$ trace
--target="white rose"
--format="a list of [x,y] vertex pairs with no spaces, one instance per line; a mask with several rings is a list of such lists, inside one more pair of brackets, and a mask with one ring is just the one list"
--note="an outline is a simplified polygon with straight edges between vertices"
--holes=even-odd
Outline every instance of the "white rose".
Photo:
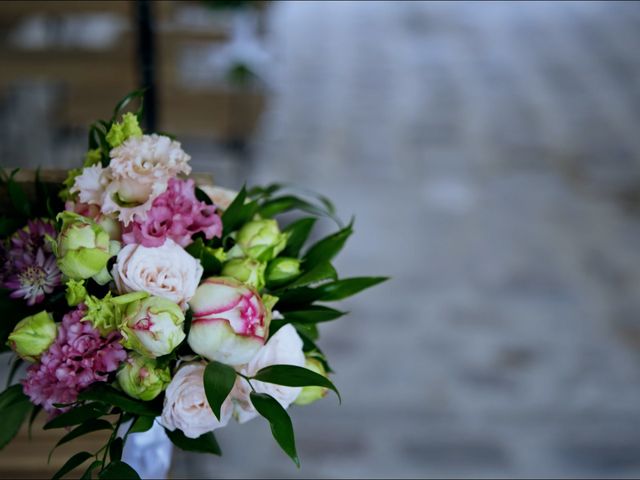
[[187,164],[191,157],[183,151],[179,142],[173,141],[169,137],[153,134],[128,138],[122,145],[111,150],[110,154],[111,160],[108,168],[109,172],[109,182],[104,191],[102,206],[103,213],[118,213],[120,221],[127,225],[135,218],[144,220],[155,198],[166,191],[169,179],[175,177],[179,174],[189,174],[192,168]]
[[183,365],[177,372],[166,390],[163,411],[159,422],[169,430],[180,429],[188,438],[197,438],[203,434],[226,426],[232,414],[232,405],[229,397],[223,404],[221,410],[221,421],[216,418],[210,407],[205,393],[203,379],[205,365],[199,363]]
[[203,272],[200,262],[189,254],[171,239],[166,239],[162,246],[150,248],[135,244],[126,245],[118,254],[116,262],[112,270],[112,275],[120,294],[131,292],[144,291],[150,294],[168,299],[180,305],[184,311],[187,307],[187,303],[194,295]]
[[[261,369],[270,365],[283,364],[304,367],[305,363],[305,357],[302,349],[303,343],[293,326],[287,324],[277,331],[240,372],[247,376],[253,376]],[[240,423],[244,423],[256,417],[258,414],[250,401],[249,395],[251,391],[250,387],[246,380],[238,377],[231,394],[234,406],[234,415]],[[273,397],[286,409],[298,396],[302,389],[298,387],[289,387],[257,381],[251,381],[252,385],[258,393],[265,393]]]

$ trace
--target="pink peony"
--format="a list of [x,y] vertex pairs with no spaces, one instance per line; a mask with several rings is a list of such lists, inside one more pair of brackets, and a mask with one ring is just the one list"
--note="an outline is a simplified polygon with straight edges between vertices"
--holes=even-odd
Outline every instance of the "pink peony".
[[192,242],[192,236],[201,231],[207,239],[221,235],[222,229],[221,219],[216,212],[216,207],[197,200],[195,193],[195,185],[193,180],[181,180],[173,178],[169,180],[168,187],[166,191],[155,199],[151,208],[147,214],[146,219],[141,221],[138,217],[124,229],[123,240],[125,244],[141,244],[146,247],[158,247],[164,244],[165,238],[170,238],[184,248]]
[[42,405],[45,411],[54,415],[68,409],[55,407],[54,404],[64,404],[76,401],[78,393],[94,383],[107,381],[109,373],[115,371],[127,355],[119,341],[121,337],[117,332],[112,332],[106,338],[102,337],[89,321],[82,321],[86,308],[82,305],[64,316],[58,331],[57,339],[42,356],[39,362],[28,368],[26,378],[23,382],[23,390],[35,405]]

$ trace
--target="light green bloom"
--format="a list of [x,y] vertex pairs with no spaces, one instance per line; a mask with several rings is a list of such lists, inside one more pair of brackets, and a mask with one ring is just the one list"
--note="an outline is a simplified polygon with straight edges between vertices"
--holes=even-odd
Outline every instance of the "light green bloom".
[[270,286],[276,287],[285,284],[300,275],[300,262],[298,259],[289,257],[279,257],[269,262],[266,272],[266,283]]
[[96,165],[100,163],[102,159],[102,151],[99,147],[95,149],[91,149],[87,151],[83,165],[84,167],[88,167]]
[[122,115],[122,121],[113,123],[109,131],[106,136],[106,140],[112,148],[118,147],[120,145],[129,138],[133,137],[142,136],[143,133],[138,123],[137,117],[129,112]]
[[57,215],[57,219],[62,221],[62,225],[55,250],[59,268],[68,278],[77,280],[95,277],[101,283],[108,283],[109,277],[105,267],[112,254],[112,249],[109,236],[105,230],[92,220],[72,212],[65,211]]
[[154,358],[171,353],[185,338],[183,327],[185,318],[182,309],[176,304],[164,298],[153,296],[149,296],[129,303],[124,310],[120,332],[124,339],[123,343],[125,347],[135,351],[147,357]]
[[51,314],[45,311],[43,311],[35,315],[24,318],[16,325],[13,331],[8,338],[8,344],[21,358],[31,361],[35,361],[44,352],[45,352],[54,341],[57,335],[57,327]]
[[237,234],[236,240],[237,244],[242,250],[246,256],[262,261],[268,261],[274,258],[285,248],[288,237],[288,234],[280,232],[277,222],[271,219],[265,219],[250,221],[242,227]]
[[74,280],[72,279],[67,281],[66,286],[65,298],[69,306],[76,306],[85,301],[85,299],[87,296],[87,291],[85,287],[85,282],[82,280]]
[[94,327],[99,330],[100,334],[104,336],[118,329],[120,325],[122,313],[120,307],[113,300],[110,291],[102,300],[94,296],[88,295],[85,300],[85,304],[87,308],[86,313],[83,319],[91,321]]
[[145,401],[149,401],[157,397],[167,386],[171,380],[171,376],[169,368],[158,368],[156,361],[132,352],[117,373],[117,379],[120,386],[125,393],[134,398]]
[[[327,395],[328,389],[323,387],[313,386],[302,387],[302,390],[296,399],[294,403],[298,405],[308,405],[322,398]],[[318,359],[311,357],[306,357],[305,362],[305,368],[306,368],[327,378],[327,374],[323,364]]]
[[264,275],[266,264],[250,258],[236,258],[225,263],[222,269],[221,275],[232,277],[257,290],[261,290],[265,285],[265,280]]

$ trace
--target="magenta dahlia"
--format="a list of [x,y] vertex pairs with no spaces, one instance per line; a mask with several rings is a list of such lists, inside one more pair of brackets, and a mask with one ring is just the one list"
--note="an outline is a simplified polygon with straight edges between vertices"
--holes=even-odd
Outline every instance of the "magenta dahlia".
[[55,238],[56,231],[52,221],[41,219],[29,220],[27,226],[19,230],[10,237],[7,245],[2,252],[5,263],[2,278],[2,286],[11,290],[11,298],[25,298],[29,307],[44,300],[45,295],[49,294],[62,283],[61,273],[56,263],[56,259],[47,237]]
[[79,393],[95,382],[108,381],[108,374],[115,371],[127,356],[123,346],[119,343],[120,333],[114,332],[103,338],[89,321],[82,321],[86,308],[83,304],[75,310],[65,315],[58,329],[57,339],[41,357],[40,361],[28,368],[26,377],[23,381],[23,390],[33,403],[41,406],[49,413],[54,415],[68,409],[54,406],[54,404],[65,404],[75,402]]

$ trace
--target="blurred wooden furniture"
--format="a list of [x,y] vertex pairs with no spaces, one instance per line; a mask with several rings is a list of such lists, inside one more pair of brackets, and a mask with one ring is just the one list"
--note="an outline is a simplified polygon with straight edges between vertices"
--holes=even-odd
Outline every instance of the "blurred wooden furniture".
[[[117,100],[139,86],[136,50],[136,6],[134,1],[23,1],[19,2],[0,2],[0,80],[0,97],[12,88],[26,82],[45,82],[60,89],[59,101],[54,116],[60,128],[84,129],[96,119],[108,116]],[[235,141],[251,135],[265,106],[265,93],[258,90],[234,89],[214,81],[192,88],[184,84],[190,73],[179,72],[181,51],[194,47],[220,44],[229,38],[231,15],[227,12],[212,11],[200,2],[186,1],[153,1],[156,28],[157,64],[156,68],[159,108],[159,129],[179,135],[208,136],[223,142]],[[51,43],[28,48],[10,40],[15,31],[28,20],[36,17],[47,23],[53,32],[64,29],[64,22],[72,18],[102,14],[117,20],[121,26],[116,40],[101,48],[80,45]],[[206,20],[196,28],[188,22],[198,15]],[[263,11],[266,2],[259,5]]]

